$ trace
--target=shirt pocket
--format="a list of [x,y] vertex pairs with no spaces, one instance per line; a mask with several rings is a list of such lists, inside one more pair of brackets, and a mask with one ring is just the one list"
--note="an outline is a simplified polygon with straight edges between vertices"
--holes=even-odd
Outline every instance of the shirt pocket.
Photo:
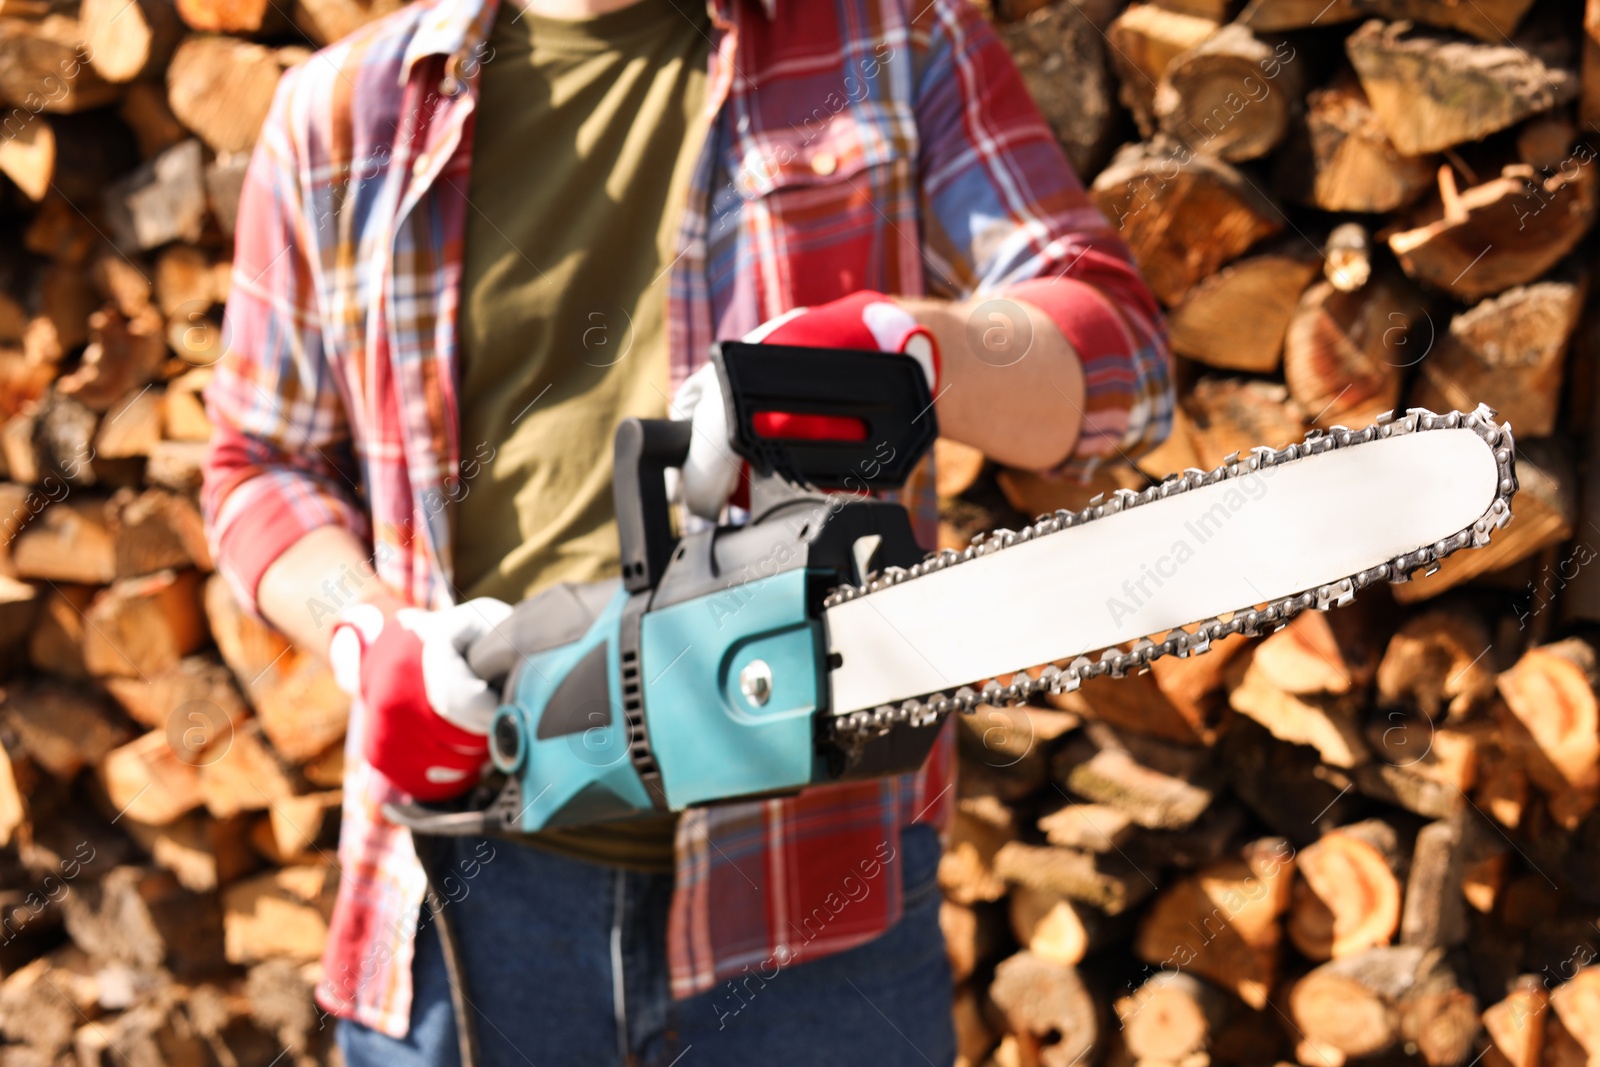
[[914,139],[894,132],[911,129],[909,117],[862,120],[843,110],[826,119],[738,139],[726,162],[744,212],[766,318],[796,306],[814,306],[865,288],[891,292],[920,292],[920,242],[914,190]]

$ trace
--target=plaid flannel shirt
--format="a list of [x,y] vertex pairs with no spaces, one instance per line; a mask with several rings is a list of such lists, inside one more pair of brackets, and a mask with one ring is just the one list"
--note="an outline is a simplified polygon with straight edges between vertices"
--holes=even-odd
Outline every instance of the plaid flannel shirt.
[[[667,283],[667,319],[673,384],[701,364],[713,339],[737,338],[771,316],[864,289],[955,298],[1009,291],[1047,312],[1081,354],[1088,384],[1082,435],[1069,467],[1159,442],[1171,425],[1168,354],[1159,313],[1122,244],[1090,203],[989,25],[966,0],[845,0],[806,4],[710,0],[713,38],[704,140]],[[452,604],[450,508],[473,471],[458,436],[456,329],[477,76],[498,0],[419,0],[286,72],[252,158],[241,201],[224,355],[207,399],[215,429],[203,497],[219,569],[251,610],[261,573],[290,544],[318,525],[337,523],[370,540],[377,576],[418,605]],[[669,940],[673,993],[688,997],[750,970],[841,951],[879,935],[900,917],[900,877],[891,860],[900,825],[944,821],[952,800],[952,747],[947,735],[919,775],[813,789],[797,797],[688,812],[681,821]],[[380,816],[395,789],[358,757],[363,707],[353,708],[339,861],[342,876],[317,998],[328,1010],[396,1036],[408,1029],[413,939],[426,886],[407,833]],[[903,493],[921,539],[932,545],[936,515],[929,462]]]

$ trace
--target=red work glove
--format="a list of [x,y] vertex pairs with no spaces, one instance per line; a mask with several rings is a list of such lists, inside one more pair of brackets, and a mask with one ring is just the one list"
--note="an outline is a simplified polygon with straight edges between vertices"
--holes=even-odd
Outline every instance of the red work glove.
[[465,654],[473,641],[508,618],[512,607],[498,600],[482,598],[436,612],[407,607],[398,598],[385,594],[371,601],[350,606],[339,614],[329,643],[329,660],[339,686],[365,706],[364,756],[396,786],[420,800],[443,800],[463,793],[476,784],[488,758],[486,737],[499,697],[467,664]]
[[[940,365],[938,346],[931,332],[883,293],[862,291],[814,308],[796,308],[766,323],[742,338],[745,342],[895,352],[913,356],[922,367],[932,393],[937,396]],[[742,483],[742,465],[728,444],[729,434],[720,385],[714,366],[709,364],[692,374],[679,389],[673,407],[674,418],[693,419],[694,431],[689,454],[681,473],[682,498],[692,513],[714,521]],[[766,413],[755,429],[766,436],[823,439],[838,436],[853,440],[854,420],[843,420],[848,426],[827,417]]]

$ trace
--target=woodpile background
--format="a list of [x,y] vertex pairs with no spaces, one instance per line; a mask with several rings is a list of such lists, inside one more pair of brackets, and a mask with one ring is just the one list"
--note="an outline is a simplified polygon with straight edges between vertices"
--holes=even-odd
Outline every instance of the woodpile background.
[[1600,495],[1595,369],[1600,324],[1590,292],[1600,125],[1600,3],[1517,0],[1063,0],[998,2],[1002,32],[1101,210],[1119,226],[1168,314],[1179,365],[1180,418],[1171,442],[1136,464],[1110,464],[1081,486],[995,468],[965,448],[941,442],[947,542],[1195,467],[1212,468],[1232,452],[1343,424],[1356,429],[1396,405],[1448,410],[1489,403],[1514,427],[1521,453],[1514,521],[1489,546],[1329,615],[1308,614],[1262,640],[1229,639],[1199,658],[1159,661],[1141,678],[1097,680],[1043,707],[983,712],[963,722],[959,817],[940,875],[963,1062],[1001,1067],[1413,1064],[1429,1067],[1575,1067],[1600,1063],[1600,720],[1595,699]]
[[[1600,1064],[1600,730],[1595,642],[1600,639],[1600,437],[1594,425],[1600,320],[1589,300],[1600,110],[1600,0],[1424,0],[999,0],[991,13],[1096,201],[1123,232],[1171,318],[1182,406],[1172,441],[1137,464],[1108,464],[1082,485],[1005,470],[941,441],[946,543],[958,547],[974,534],[1334,424],[1358,426],[1392,406],[1496,406],[1522,448],[1515,521],[1486,549],[1324,616],[1042,704],[965,719],[958,823],[940,871],[963,1063],[1008,1067],[1400,1064],[1571,1067]],[[242,613],[211,570],[193,497],[208,427],[198,396],[225,341],[219,326],[241,172],[280,71],[393,4],[340,0],[0,0],[0,721],[0,1067],[321,1063],[337,1057],[309,997],[332,898],[345,706],[325,670]]]

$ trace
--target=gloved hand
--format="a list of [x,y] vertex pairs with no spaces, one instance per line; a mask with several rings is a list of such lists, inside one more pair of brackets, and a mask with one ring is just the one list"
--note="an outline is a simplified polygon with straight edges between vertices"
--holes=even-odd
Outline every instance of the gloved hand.
[[398,787],[419,800],[443,800],[463,793],[475,785],[487,758],[487,733],[499,698],[487,682],[473,673],[464,655],[474,640],[506,620],[512,606],[491,598],[479,598],[444,610],[430,611],[405,606],[397,597],[385,595],[344,609],[337,618],[327,654],[338,685],[366,706],[365,759]]
[[[910,355],[921,364],[932,394],[937,396],[940,362],[938,346],[931,332],[885,295],[872,291],[864,291],[812,308],[796,308],[758,327],[742,339],[746,342],[812,347],[876,350]],[[708,364],[690,375],[678,390],[673,406],[673,418],[693,420],[693,436],[680,481],[683,501],[692,513],[714,522],[741,482],[743,465],[729,444],[729,429],[715,365]],[[828,417],[775,415],[760,430],[775,437],[826,438],[835,436]]]

